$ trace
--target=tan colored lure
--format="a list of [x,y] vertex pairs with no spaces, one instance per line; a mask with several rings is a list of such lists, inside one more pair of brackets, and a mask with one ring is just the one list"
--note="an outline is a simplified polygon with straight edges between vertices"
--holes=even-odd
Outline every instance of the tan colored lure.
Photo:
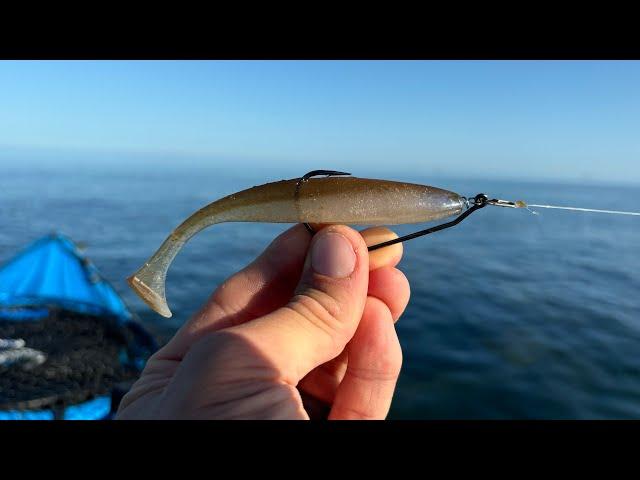
[[[165,282],[168,269],[174,258],[188,240],[203,229],[217,223],[232,222],[303,223],[312,231],[308,224],[390,225],[427,222],[463,213],[457,218],[450,222],[370,247],[370,251],[443,229],[455,225],[475,210],[490,204],[501,206],[520,207],[526,205],[498,200],[489,200],[482,193],[470,200],[453,192],[434,187],[401,182],[350,177],[348,173],[320,170],[309,173],[298,179],[284,180],[253,187],[228,196],[207,205],[190,216],[172,232],[155,253],[135,274],[128,278],[128,283],[141,298],[156,312],[166,317],[172,316],[165,297]],[[324,178],[310,179],[319,175],[328,175]]]

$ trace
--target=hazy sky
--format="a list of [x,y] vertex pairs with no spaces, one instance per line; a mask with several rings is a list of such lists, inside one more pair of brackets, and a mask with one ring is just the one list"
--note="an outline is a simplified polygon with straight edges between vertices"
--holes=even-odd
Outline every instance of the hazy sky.
[[352,171],[371,170],[493,177],[580,179],[640,182],[640,62],[498,61],[244,61],[160,62],[142,61],[110,62],[0,61],[0,165],[48,161],[60,166],[66,163],[153,162],[178,166],[200,163],[216,167],[224,163],[240,170],[261,164],[289,168],[296,173],[315,168],[337,168]]

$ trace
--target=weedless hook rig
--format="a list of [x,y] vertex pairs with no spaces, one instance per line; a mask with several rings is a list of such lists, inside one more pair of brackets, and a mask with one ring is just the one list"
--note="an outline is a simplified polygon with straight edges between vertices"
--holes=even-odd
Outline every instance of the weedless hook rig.
[[[514,202],[504,200],[494,199],[489,200],[485,194],[481,193],[470,199],[464,198],[467,208],[463,213],[451,221],[406,235],[388,241],[373,245],[368,247],[368,251],[372,251],[423,236],[455,226],[474,212],[488,205],[516,208],[524,206],[523,202],[518,201]],[[306,174],[297,182],[296,186],[295,195],[298,196],[302,185],[311,178],[317,176],[350,176],[351,173],[328,170],[314,170]],[[312,234],[316,233],[314,229],[307,223],[303,223],[307,230]]]
[[467,200],[467,203],[472,205],[467,210],[453,220],[452,221],[422,230],[391,240],[368,247],[368,250],[371,251],[398,243],[402,242],[426,235],[455,226],[474,212],[490,204],[488,198],[485,194],[480,193],[474,197],[471,201]]
[[[302,177],[267,183],[236,192],[212,202],[191,214],[169,234],[153,255],[133,274],[127,280],[132,289],[154,310],[165,317],[172,316],[166,300],[165,287],[167,271],[174,258],[190,238],[211,225],[227,222],[303,223],[311,233],[315,233],[311,224],[378,225],[392,225],[429,222],[458,215],[454,220],[385,242],[368,247],[371,251],[439,231],[456,225],[475,211],[488,205],[518,207],[520,203],[494,199],[490,200],[482,193],[470,199],[456,193],[432,186],[386,180],[351,177],[349,173],[330,170],[313,170]],[[325,176],[329,178],[309,180],[316,176]]]

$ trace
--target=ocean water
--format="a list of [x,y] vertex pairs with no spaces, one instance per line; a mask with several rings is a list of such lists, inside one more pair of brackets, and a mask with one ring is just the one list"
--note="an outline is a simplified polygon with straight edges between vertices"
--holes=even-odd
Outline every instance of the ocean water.
[[[535,216],[526,211],[486,207],[452,229],[407,242],[400,267],[411,281],[411,302],[397,326],[404,353],[403,368],[389,418],[441,419],[520,418],[584,419],[640,417],[640,218],[546,210]],[[198,208],[222,196],[253,185],[301,174],[293,171],[271,177],[252,172],[222,175],[214,170],[146,172],[121,169],[100,171],[23,168],[0,176],[0,262],[5,261],[30,242],[54,230],[86,245],[86,252],[145,325],[164,341],[195,311],[219,283],[257,256],[271,239],[290,225],[262,224],[222,224],[201,232],[180,252],[168,274],[167,295],[175,317],[167,320],[151,312],[129,289],[124,279],[141,265],[177,224]],[[621,210],[636,209],[640,187],[590,186],[386,175],[390,178],[435,185],[467,195],[483,192],[496,197],[538,203]],[[400,235],[416,230],[416,225],[394,227]]]

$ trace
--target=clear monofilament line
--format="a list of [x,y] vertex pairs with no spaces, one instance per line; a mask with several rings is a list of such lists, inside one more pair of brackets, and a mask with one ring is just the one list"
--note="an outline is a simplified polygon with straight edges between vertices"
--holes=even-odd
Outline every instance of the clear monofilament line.
[[606,210],[592,209],[572,207],[554,206],[549,205],[545,205],[527,204],[528,207],[538,208],[557,209],[576,211],[593,212],[598,213],[602,213],[623,215],[640,216],[640,212],[632,212],[618,211]]

